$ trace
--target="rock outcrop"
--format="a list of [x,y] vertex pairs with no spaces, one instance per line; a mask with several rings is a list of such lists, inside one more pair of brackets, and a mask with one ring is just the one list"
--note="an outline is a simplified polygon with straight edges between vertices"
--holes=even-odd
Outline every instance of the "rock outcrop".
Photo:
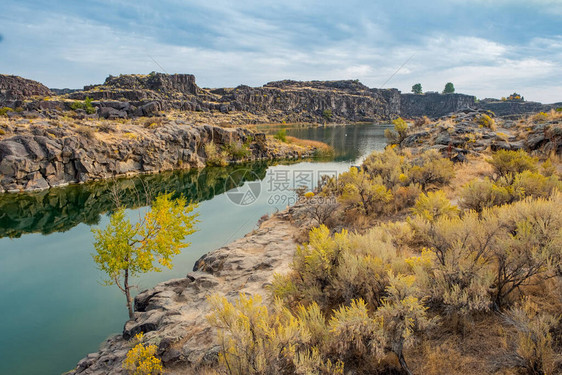
[[22,104],[24,99],[31,98],[35,96],[46,96],[51,95],[50,89],[38,82],[20,77],[11,75],[4,75],[0,74],[0,106],[5,106],[13,108]]
[[554,108],[562,107],[562,103],[544,104],[537,102],[532,102],[517,100],[508,100],[504,101],[489,99],[479,101],[476,106],[479,109],[491,111],[497,116],[502,116],[521,115],[540,112],[547,112]]
[[475,96],[460,94],[449,94],[427,93],[422,95],[412,94],[401,94],[400,114],[404,117],[410,118],[426,116],[430,118],[438,118],[463,109],[475,107]]
[[39,112],[51,117],[72,109],[73,102],[91,98],[95,111],[94,116],[108,119],[159,116],[171,110],[190,112],[212,112],[222,114],[243,113],[258,116],[268,122],[304,122],[311,123],[334,122],[378,122],[391,120],[399,116],[410,118],[425,116],[437,118],[468,108],[493,111],[498,116],[514,115],[549,110],[557,105],[544,105],[537,102],[484,100],[477,102],[474,95],[427,93],[421,95],[403,94],[396,89],[380,89],[370,88],[355,80],[333,81],[293,81],[289,80],[270,82],[260,87],[239,86],[235,88],[204,89],[199,87],[192,74],[164,74],[155,72],[145,75],[131,75],[109,76],[103,84],[85,86],[83,90],[53,90],[57,96],[44,100],[30,100],[35,96],[52,95],[46,87],[36,82],[13,76],[0,76],[0,103],[12,107],[17,106],[29,111]]
[[110,375],[123,374],[122,363],[130,347],[128,339],[138,333],[143,332],[145,341],[158,345],[158,355],[165,365],[167,374],[197,374],[200,367],[216,363],[219,348],[215,333],[206,320],[210,307],[207,301],[207,296],[217,293],[233,300],[241,293],[267,295],[266,286],[271,282],[274,272],[283,273],[287,271],[296,247],[293,235],[297,228],[290,223],[291,209],[273,217],[261,225],[259,229],[228,245],[205,255],[196,263],[194,272],[189,273],[187,277],[168,281],[140,293],[135,298],[135,317],[125,324],[123,334],[111,337],[102,344],[99,352],[90,354],[80,361],[77,366],[69,375]]
[[223,114],[241,112],[259,116],[266,116],[268,122],[307,122],[311,123],[332,122],[372,122],[387,121],[399,116],[410,117],[425,115],[437,117],[459,110],[474,103],[474,97],[458,94],[444,95],[436,94],[418,95],[402,94],[396,89],[376,89],[367,87],[356,80],[334,81],[284,81],[270,82],[261,87],[251,87],[242,85],[235,88],[203,89],[196,85],[195,76],[188,74],[172,74],[153,73],[146,75],[131,75],[109,76],[103,84],[85,86],[83,90],[54,90],[59,96],[47,100],[28,101],[22,104],[28,111],[42,112],[50,117],[71,110],[74,101],[83,101],[87,98],[92,99],[98,117],[110,119],[160,115],[164,112],[171,110],[198,112],[215,112]]
[[562,127],[558,120],[549,121],[540,119],[535,124],[532,118],[520,120],[520,124],[508,119],[503,119],[491,112],[484,110],[467,109],[440,119],[430,126],[422,123],[411,128],[406,136],[400,143],[401,148],[428,149],[434,149],[455,161],[464,161],[467,154],[477,155],[488,149],[495,151],[500,149],[511,150],[517,150],[522,149],[528,152],[547,155],[551,153],[562,154]]
[[0,140],[0,192],[14,192],[40,190],[57,186],[107,179],[120,176],[204,167],[207,157],[204,145],[212,141],[220,148],[235,144],[247,144],[250,155],[247,160],[287,159],[312,156],[314,150],[283,144],[270,145],[264,134],[241,128],[229,129],[216,126],[193,126],[172,122],[154,128],[137,126],[131,127],[131,132],[121,133],[119,138],[112,134],[110,128],[104,131],[88,126],[81,126],[74,128],[68,126],[60,128],[47,122],[37,122],[30,128],[14,128],[15,135]]

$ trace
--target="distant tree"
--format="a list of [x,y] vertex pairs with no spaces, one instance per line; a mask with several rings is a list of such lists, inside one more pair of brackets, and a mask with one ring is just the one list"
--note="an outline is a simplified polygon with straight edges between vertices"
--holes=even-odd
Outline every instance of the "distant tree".
[[121,207],[111,215],[109,225],[104,229],[93,229],[95,241],[94,245],[96,252],[92,256],[99,269],[105,272],[110,278],[105,281],[105,285],[117,285],[126,297],[129,318],[133,318],[133,308],[130,290],[133,286],[130,283],[130,278],[138,274],[154,271],[161,272],[160,268],[154,264],[155,259],[161,265],[171,269],[172,265],[171,261],[173,256],[179,254],[181,249],[190,245],[182,241],[186,236],[195,232],[194,225],[197,215],[192,213],[196,205],[188,204],[185,196],[171,201],[171,193],[156,197],[151,208],[140,222],[133,225],[125,215],[125,209]]
[[454,93],[455,91],[455,89],[453,83],[449,82],[448,83],[447,82],[443,91],[443,94],[447,94]]
[[417,94],[423,94],[422,87],[421,83],[417,83],[412,86],[412,93]]
[[327,109],[323,111],[322,115],[325,120],[328,121],[331,119],[333,114],[331,109]]

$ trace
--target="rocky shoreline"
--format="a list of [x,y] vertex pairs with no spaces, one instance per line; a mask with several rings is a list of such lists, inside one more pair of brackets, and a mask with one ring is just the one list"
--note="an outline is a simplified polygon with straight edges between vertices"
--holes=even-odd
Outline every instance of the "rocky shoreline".
[[166,368],[166,374],[197,374],[201,368],[215,364],[219,349],[215,333],[206,320],[206,315],[211,311],[206,298],[211,294],[218,293],[233,301],[240,293],[266,295],[266,289],[272,279],[274,273],[283,273],[287,271],[296,247],[294,238],[297,228],[292,222],[296,208],[292,207],[273,216],[261,224],[259,228],[244,237],[205,255],[196,262],[194,270],[185,277],[164,282],[140,293],[135,298],[135,318],[125,323],[123,334],[110,337],[101,346],[99,351],[85,356],[68,375],[111,375],[124,374],[122,363],[130,347],[128,339],[138,333],[144,332],[144,340],[158,346],[158,354]]
[[0,193],[7,192],[34,191],[72,184],[88,182],[119,177],[183,169],[200,168],[206,166],[208,156],[204,146],[212,141],[219,150],[235,145],[246,149],[247,157],[229,157],[228,162],[305,158],[314,156],[315,148],[291,145],[266,138],[266,134],[242,128],[224,128],[210,125],[196,126],[185,124],[180,121],[171,121],[158,127],[125,126],[118,132],[113,128],[105,128],[83,125],[73,127],[69,126],[60,127],[46,121],[39,121],[32,124],[23,123],[12,125],[7,129],[11,135],[0,139]]

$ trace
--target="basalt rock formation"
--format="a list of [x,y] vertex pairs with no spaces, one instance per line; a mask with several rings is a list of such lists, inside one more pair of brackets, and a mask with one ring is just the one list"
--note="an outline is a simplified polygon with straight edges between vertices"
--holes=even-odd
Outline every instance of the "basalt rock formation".
[[37,96],[45,97],[46,96],[51,95],[51,91],[47,87],[40,83],[35,81],[11,75],[4,75],[0,74],[0,105],[14,108],[25,99]]
[[496,114],[494,115],[501,116],[520,115],[525,114],[541,112],[547,112],[558,107],[562,107],[562,103],[544,104],[537,102],[531,102],[519,100],[509,100],[505,101],[490,99],[486,99],[479,102],[477,106],[478,108],[484,110],[491,111]]
[[425,115],[432,117],[439,117],[474,104],[474,97],[460,94],[436,94],[418,95],[402,94],[396,89],[379,89],[366,87],[357,80],[335,81],[280,81],[268,83],[261,87],[251,87],[243,85],[233,88],[204,89],[197,86],[194,75],[153,73],[146,75],[131,75],[109,76],[103,84],[85,86],[83,90],[53,90],[59,95],[48,100],[31,100],[31,94],[18,97],[18,105],[29,111],[40,112],[50,117],[72,109],[72,103],[90,98],[96,110],[95,116],[109,119],[145,116],[157,116],[170,110],[198,112],[216,112],[224,114],[238,112],[266,116],[268,122],[360,122],[387,121],[399,116],[410,117]]
[[426,116],[430,118],[437,118],[462,109],[470,108],[475,106],[475,97],[462,94],[449,94],[427,93],[422,95],[410,94],[402,94],[401,99],[400,112],[403,117],[409,118]]
[[408,148],[425,150],[432,149],[439,151],[443,156],[450,158],[454,161],[466,161],[466,155],[477,155],[488,149],[494,151],[501,150],[524,150],[530,153],[545,156],[553,154],[562,155],[562,126],[559,119],[551,119],[545,114],[539,114],[518,120],[518,122],[496,116],[492,111],[467,109],[448,116],[442,117],[429,127],[423,123],[417,124],[410,128],[407,135],[400,143],[401,148]]
[[[269,122],[371,122],[387,121],[399,116],[410,118],[425,116],[437,118],[468,108],[493,111],[499,116],[516,115],[549,110],[557,105],[544,105],[540,103],[519,101],[502,101],[487,99],[477,102],[474,95],[427,93],[421,95],[403,94],[398,89],[382,89],[370,88],[355,80],[333,81],[295,81],[287,80],[268,83],[260,87],[251,87],[243,85],[233,88],[206,89],[198,87],[192,74],[166,74],[154,73],[146,75],[131,75],[109,76],[103,84],[85,86],[83,90],[55,89],[51,92],[44,86],[37,82],[13,76],[0,76],[0,106],[17,107],[51,117],[72,110],[73,103],[90,98],[95,109],[93,116],[110,119],[161,115],[167,111],[174,110],[190,112],[212,112],[227,114],[240,112],[259,116]],[[36,97],[53,95],[58,95],[45,100]]]
[[[219,150],[234,145],[247,148],[246,160],[289,159],[312,156],[314,149],[272,142],[267,140],[264,133],[258,133],[242,128],[228,129],[215,126],[193,126],[172,122],[153,128],[133,126],[128,131],[115,134],[112,129],[101,129],[87,126],[71,127],[59,127],[48,122],[36,122],[32,127],[20,129],[16,127],[12,132],[14,135],[0,140],[0,192],[12,192],[41,190],[58,186],[107,179],[119,176],[161,172],[170,170],[200,168],[204,166],[208,157],[205,145],[213,141]],[[231,161],[238,161],[238,157],[232,156]]]

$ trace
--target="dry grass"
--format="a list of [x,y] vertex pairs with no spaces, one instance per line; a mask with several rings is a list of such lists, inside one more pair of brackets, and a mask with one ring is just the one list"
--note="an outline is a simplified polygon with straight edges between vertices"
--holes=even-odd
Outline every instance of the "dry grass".
[[[508,351],[507,338],[515,333],[513,328],[505,325],[502,316],[494,314],[489,314],[478,317],[464,330],[464,334],[460,335],[450,332],[441,325],[428,333],[422,342],[406,354],[412,370],[416,374],[441,375],[457,374],[475,375],[496,373],[499,364],[504,362]],[[502,372],[506,374],[510,372]]]
[[493,167],[486,161],[487,157],[481,155],[477,157],[469,157],[467,163],[460,163],[455,165],[455,178],[451,181],[450,185],[442,188],[448,198],[455,204],[457,204],[459,193],[466,184],[472,180],[477,178],[479,179],[493,175]]
[[306,148],[311,148],[318,149],[326,151],[329,151],[333,149],[330,146],[325,143],[318,141],[311,140],[301,139],[291,136],[286,136],[287,143],[299,146]]

